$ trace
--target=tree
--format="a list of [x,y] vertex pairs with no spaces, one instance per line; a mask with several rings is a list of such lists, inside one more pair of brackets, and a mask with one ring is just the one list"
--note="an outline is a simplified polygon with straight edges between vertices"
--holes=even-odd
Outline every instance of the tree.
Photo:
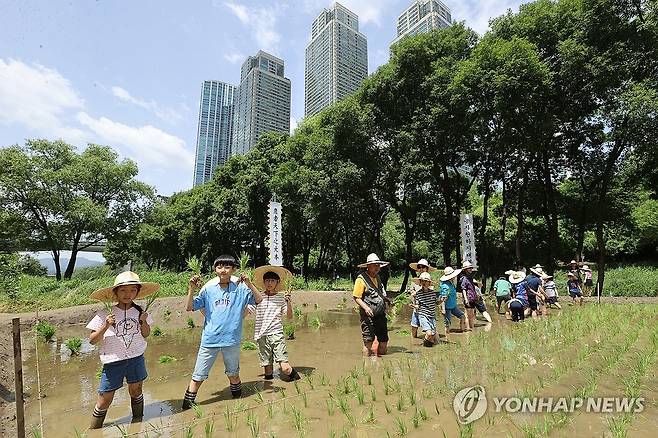
[[72,146],[60,141],[30,140],[23,146],[14,146],[0,150],[0,165],[3,169],[0,179],[0,195],[3,204],[10,212],[24,217],[31,230],[25,237],[28,250],[47,250],[51,252],[55,263],[57,280],[61,279],[60,251],[66,249],[71,250],[71,256],[62,277],[69,279],[72,275],[79,252],[106,239],[140,221],[152,197],[152,188],[136,180],[137,166],[130,160],[118,161],[117,153],[108,147],[91,145],[79,155]]

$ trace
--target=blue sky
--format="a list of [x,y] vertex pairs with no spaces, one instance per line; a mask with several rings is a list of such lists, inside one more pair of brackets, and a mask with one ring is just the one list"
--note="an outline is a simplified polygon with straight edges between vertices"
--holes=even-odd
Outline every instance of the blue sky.
[[[304,49],[310,37],[310,25],[317,14],[332,3],[324,0],[272,1],[251,0],[138,0],[0,0],[0,147],[23,143],[26,138],[61,138],[81,149],[88,143],[106,144],[115,148],[121,156],[136,160],[140,169],[139,179],[156,187],[159,193],[166,195],[191,188],[200,89],[202,80],[212,79],[238,84],[240,66],[246,57],[262,49],[285,59],[286,74],[292,81],[292,127],[303,117]],[[368,38],[369,72],[387,61],[389,43],[395,38],[395,17],[410,4],[411,0],[342,0],[342,4],[359,14],[361,32]],[[486,31],[489,18],[500,15],[510,8],[516,11],[521,0],[443,0],[452,10],[453,19],[465,22],[479,33]]]

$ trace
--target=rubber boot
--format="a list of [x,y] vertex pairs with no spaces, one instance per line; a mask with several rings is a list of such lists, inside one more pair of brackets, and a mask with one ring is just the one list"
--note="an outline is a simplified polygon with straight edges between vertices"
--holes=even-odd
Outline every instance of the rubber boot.
[[187,410],[191,408],[195,402],[195,400],[197,393],[186,390],[182,406],[182,410]]
[[288,378],[292,381],[300,380],[301,378],[301,377],[297,370],[293,367],[290,374],[289,373]]
[[233,398],[236,399],[241,397],[242,395],[242,386],[240,381],[239,383],[235,384],[230,383],[230,390]]
[[102,428],[107,412],[107,410],[101,410],[97,407],[95,406],[92,416],[92,420],[90,425],[90,429],[98,429]]
[[131,398],[132,419],[140,419],[143,417],[144,405],[144,401],[143,394],[141,394],[135,398]]

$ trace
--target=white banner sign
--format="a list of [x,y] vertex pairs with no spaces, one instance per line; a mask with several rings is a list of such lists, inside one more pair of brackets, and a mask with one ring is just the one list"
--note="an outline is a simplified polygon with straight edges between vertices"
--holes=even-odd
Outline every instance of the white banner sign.
[[462,260],[470,261],[474,267],[477,267],[477,259],[475,243],[475,237],[473,219],[473,214],[462,214],[460,220],[461,238]]
[[283,266],[282,236],[282,208],[280,203],[271,201],[269,205],[269,261],[270,265]]

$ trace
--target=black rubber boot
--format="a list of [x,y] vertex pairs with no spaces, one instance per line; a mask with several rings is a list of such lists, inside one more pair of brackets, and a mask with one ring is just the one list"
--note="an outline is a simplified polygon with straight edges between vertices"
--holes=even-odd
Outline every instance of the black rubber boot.
[[242,395],[242,386],[240,381],[239,383],[235,384],[230,384],[230,390],[233,398],[236,399],[241,397]]
[[290,374],[289,373],[288,378],[292,381],[300,380],[301,378],[300,374],[298,372],[295,368],[292,368],[292,370]]
[[186,390],[185,395],[183,401],[182,408],[183,410],[187,410],[191,408],[195,402],[195,400],[197,393]]
[[97,407],[95,406],[92,416],[92,420],[90,425],[90,429],[98,429],[102,428],[107,412],[107,410],[101,410]]
[[140,394],[138,397],[134,398],[131,397],[131,401],[132,417],[134,419],[139,419],[143,418],[144,405],[144,401],[143,394]]
[[265,374],[264,377],[265,380],[273,380],[273,374]]

